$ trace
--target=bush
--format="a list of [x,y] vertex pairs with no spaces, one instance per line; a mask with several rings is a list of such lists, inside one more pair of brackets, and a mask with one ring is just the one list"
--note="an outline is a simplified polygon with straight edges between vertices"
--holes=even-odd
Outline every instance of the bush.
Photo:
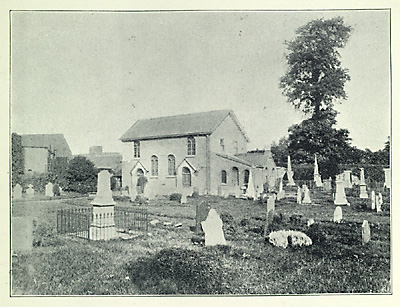
[[181,200],[182,194],[178,193],[172,193],[170,196],[170,201],[176,201],[180,202]]
[[44,173],[34,173],[30,175],[24,175],[22,178],[22,186],[25,191],[30,183],[31,184],[32,184],[35,191],[35,192],[39,192],[43,193],[45,189],[46,184],[49,182],[55,182],[55,176],[51,173],[46,173],[48,172]]
[[209,249],[206,248],[201,251],[196,251],[178,248],[170,248],[162,250],[153,256],[146,258],[140,258],[134,263],[127,267],[131,280],[138,288],[147,293],[156,294],[220,294],[224,292],[223,287],[224,281],[223,268],[218,256]]
[[78,156],[70,160],[68,167],[66,176],[67,184],[66,190],[81,193],[83,194],[91,192],[95,192],[97,189],[97,169],[91,161],[86,158],[82,156]]

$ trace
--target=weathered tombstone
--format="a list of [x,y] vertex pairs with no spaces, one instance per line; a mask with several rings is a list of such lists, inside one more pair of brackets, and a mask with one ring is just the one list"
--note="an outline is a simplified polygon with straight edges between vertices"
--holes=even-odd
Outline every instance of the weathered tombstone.
[[183,193],[181,197],[181,199],[180,203],[182,204],[186,204],[187,202],[187,197],[186,193]]
[[199,204],[196,205],[196,232],[201,232],[202,230],[201,226],[201,222],[205,221],[208,215],[211,208],[210,204],[204,201]]
[[57,183],[53,185],[53,195],[56,196],[60,196],[61,190],[61,189]]
[[283,188],[283,180],[284,179],[280,178],[279,189],[277,196],[277,200],[283,199],[285,196],[285,192]]
[[46,183],[45,190],[45,196],[49,197],[53,197],[54,196],[53,189],[53,185],[50,181],[47,185]]
[[351,175],[351,170],[345,170],[344,173],[344,187],[347,188],[352,188]]
[[13,199],[22,199],[22,188],[20,184],[16,184],[16,185],[13,190],[13,194],[12,195]]
[[28,190],[27,188],[26,193],[27,197],[32,198],[33,198],[35,194],[35,189],[34,191],[33,186],[34,185],[30,184],[28,186]]
[[335,208],[333,221],[336,223],[340,223],[342,220],[342,208],[339,206],[338,206]]
[[359,197],[363,199],[367,199],[368,197],[368,195],[366,187],[364,171],[364,168],[360,168],[360,185],[359,183],[360,189],[360,193]]
[[315,223],[314,219],[310,218],[311,219],[308,219],[307,223],[307,227],[309,227]]
[[370,230],[369,224],[367,220],[364,220],[362,226],[362,243],[363,245],[368,243],[370,240],[371,239]]
[[378,196],[377,194],[375,199],[376,201],[376,211],[378,212],[382,212],[381,205],[382,207],[383,201],[382,194],[380,193],[378,193]]
[[302,202],[302,190],[298,185],[297,194],[297,204],[301,204]]
[[389,188],[390,190],[391,186],[391,177],[390,168],[384,168],[385,178],[384,186],[385,188]]
[[325,191],[330,192],[332,188],[331,186],[332,184],[332,179],[330,178],[328,179],[324,179],[323,182],[323,186]]
[[114,213],[114,207],[115,203],[112,197],[112,192],[110,186],[110,179],[111,175],[106,168],[99,172],[98,176],[96,197],[91,203],[93,206],[93,217],[92,222],[90,227],[90,231],[89,238],[92,240],[107,240],[112,239],[118,237],[115,226]]
[[376,200],[375,191],[372,191],[371,194],[371,209],[374,210],[375,210],[376,204]]
[[304,193],[304,197],[302,201],[302,204],[311,204],[310,193],[309,189],[308,189],[307,185],[304,185],[303,187]]
[[202,222],[201,223],[203,229],[205,233],[205,246],[226,245],[226,241],[224,236],[223,229],[222,230],[223,223],[220,217],[216,211],[215,209],[210,209],[206,220]]
[[266,213],[266,219],[264,231],[264,235],[266,238],[267,234],[268,226],[269,226],[273,219],[275,211],[275,203],[276,195],[274,194],[270,195],[268,195]]
[[338,180],[336,182],[336,188],[334,204],[337,205],[350,205],[347,200],[345,193],[344,181]]
[[11,248],[14,253],[31,251],[33,246],[33,222],[32,218],[26,217],[13,217],[11,223],[12,240],[11,244],[12,244]]
[[321,179],[321,175],[319,173],[317,159],[316,155],[315,154],[315,158],[314,173],[314,181],[317,187],[322,187],[323,185]]
[[293,179],[293,177],[294,173],[292,169],[291,164],[290,156],[288,156],[287,170],[286,173],[288,178],[288,182],[287,185],[290,186],[294,186],[296,185]]

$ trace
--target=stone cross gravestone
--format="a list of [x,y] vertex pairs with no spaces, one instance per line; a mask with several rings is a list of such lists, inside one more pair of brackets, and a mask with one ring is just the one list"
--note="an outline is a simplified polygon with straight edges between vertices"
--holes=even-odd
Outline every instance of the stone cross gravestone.
[[22,199],[22,188],[20,184],[18,184],[14,187],[13,192],[13,196],[12,194],[13,199]]
[[33,222],[32,218],[28,217],[13,217],[11,221],[11,231],[12,235],[11,248],[14,253],[31,251],[33,246]]
[[196,205],[196,232],[198,233],[202,231],[201,224],[201,222],[205,221],[208,215],[211,208],[210,204],[204,201]]
[[33,198],[35,194],[35,189],[34,191],[33,186],[34,185],[30,184],[28,186],[28,190],[27,188],[26,193],[27,197],[32,198]]
[[309,189],[308,189],[307,185],[303,185],[304,195],[304,197],[302,201],[302,204],[311,204],[310,193]]
[[334,203],[336,205],[350,205],[347,200],[345,193],[345,189],[344,182],[341,180],[337,180],[336,183],[336,189]]
[[372,191],[371,194],[371,209],[374,210],[375,210],[376,202],[376,200],[375,191]]
[[367,220],[364,220],[362,226],[362,243],[363,245],[368,243],[370,240],[371,239],[370,228],[369,224]]
[[223,223],[220,217],[216,211],[215,209],[210,209],[206,220],[202,222],[201,223],[203,229],[205,233],[205,246],[226,245],[226,241],[224,236],[223,229],[222,230]]
[[53,185],[50,181],[45,187],[45,196],[49,197],[53,197],[54,196],[53,189]]
[[297,204],[301,204],[302,202],[302,190],[298,185],[297,194]]
[[335,208],[333,221],[336,223],[340,223],[342,220],[342,208],[338,206]]

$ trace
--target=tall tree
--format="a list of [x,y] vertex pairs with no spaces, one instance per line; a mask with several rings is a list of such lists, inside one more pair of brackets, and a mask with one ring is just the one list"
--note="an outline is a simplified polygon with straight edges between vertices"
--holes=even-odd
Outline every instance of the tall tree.
[[347,70],[341,67],[340,55],[338,49],[343,48],[346,44],[350,35],[351,27],[344,25],[342,16],[326,20],[322,19],[314,20],[296,30],[297,35],[295,39],[286,43],[288,51],[286,57],[288,65],[288,69],[285,75],[280,79],[280,86],[289,103],[306,114],[311,114],[313,118],[317,119],[325,112],[331,112],[333,109],[333,104],[335,100],[347,98],[344,88],[345,82],[351,80]]

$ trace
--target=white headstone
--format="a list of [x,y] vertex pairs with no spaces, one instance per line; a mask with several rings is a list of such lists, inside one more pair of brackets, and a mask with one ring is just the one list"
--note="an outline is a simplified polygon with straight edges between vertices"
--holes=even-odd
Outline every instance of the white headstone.
[[298,185],[297,194],[297,204],[301,204],[302,202],[302,190]]
[[182,204],[186,204],[187,202],[187,196],[184,192],[181,197],[181,199],[180,203]]
[[285,192],[283,188],[283,180],[284,179],[280,178],[279,189],[277,196],[277,200],[279,200],[285,197]]
[[13,190],[13,196],[12,194],[13,199],[22,199],[22,188],[20,184],[16,184],[16,185]]
[[391,177],[390,168],[384,168],[383,171],[384,169],[385,176],[385,180],[384,187],[389,188],[391,188]]
[[224,236],[223,229],[222,230],[223,223],[220,217],[216,211],[215,209],[210,209],[206,220],[202,222],[201,223],[203,229],[205,233],[205,246],[224,245],[226,245],[226,241]]
[[27,197],[32,198],[33,198],[35,194],[35,189],[34,191],[33,186],[34,185],[30,184],[28,186],[28,190],[27,188],[26,193]]
[[372,191],[371,194],[371,209],[374,210],[375,210],[376,204],[376,198],[375,191]]
[[364,168],[360,168],[360,185],[365,185],[365,179]]
[[249,177],[248,186],[246,190],[246,196],[251,199],[255,199],[257,198],[256,191],[253,178],[253,173],[251,172],[249,172]]
[[288,161],[287,172],[286,172],[288,179],[288,184],[286,185],[291,186],[295,186],[295,181],[294,183],[293,177],[294,173],[292,169],[291,164],[290,156],[288,156]]
[[333,221],[336,223],[340,223],[342,220],[342,208],[338,206],[335,208]]
[[302,201],[302,204],[311,204],[310,193],[310,192],[307,186],[305,184],[303,187],[304,193],[304,197]]
[[53,189],[53,185],[50,181],[45,187],[45,196],[52,197],[54,196]]
[[111,205],[115,204],[115,203],[112,197],[112,192],[110,186],[110,182],[111,174],[107,171],[109,170],[101,170],[98,175],[97,187],[97,191],[95,199],[91,202],[91,204],[100,206],[103,205]]
[[370,230],[369,224],[367,220],[364,220],[362,226],[362,243],[363,245],[368,243],[370,240],[371,239]]
[[337,205],[350,205],[347,200],[345,193],[344,182],[340,180],[338,181],[336,181],[336,188],[334,204]]
[[345,188],[352,188],[351,175],[351,170],[345,170],[344,173],[344,184]]
[[315,158],[314,173],[314,181],[317,187],[322,187],[323,185],[321,179],[321,175],[319,174],[319,170],[317,160],[317,158],[315,154]]

